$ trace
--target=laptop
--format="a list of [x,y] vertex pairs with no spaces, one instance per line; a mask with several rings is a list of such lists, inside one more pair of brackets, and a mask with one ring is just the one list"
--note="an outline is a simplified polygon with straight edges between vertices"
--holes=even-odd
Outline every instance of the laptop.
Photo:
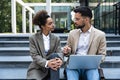
[[103,55],[70,55],[69,61],[67,67],[67,68],[72,69],[94,69],[99,67],[101,60]]

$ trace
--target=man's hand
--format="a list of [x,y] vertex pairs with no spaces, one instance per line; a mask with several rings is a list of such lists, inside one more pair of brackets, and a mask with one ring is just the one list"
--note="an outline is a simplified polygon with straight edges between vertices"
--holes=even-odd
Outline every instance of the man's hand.
[[65,46],[63,49],[63,52],[65,55],[69,53],[70,51],[71,53],[71,48],[69,46]]
[[56,70],[61,67],[62,63],[63,63],[61,59],[59,58],[55,58],[48,61],[48,67],[54,70]]

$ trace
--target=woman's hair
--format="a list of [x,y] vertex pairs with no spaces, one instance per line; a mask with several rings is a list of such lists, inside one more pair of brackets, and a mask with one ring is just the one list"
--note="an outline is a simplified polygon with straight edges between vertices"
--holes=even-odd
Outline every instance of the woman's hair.
[[74,10],[75,13],[80,13],[82,16],[89,17],[91,20],[92,16],[92,12],[90,8],[85,6],[80,6],[75,9]]
[[33,24],[36,25],[38,25],[41,29],[41,25],[45,25],[46,23],[47,18],[50,17],[47,12],[48,11],[42,10],[38,12],[37,12],[35,16],[33,18]]

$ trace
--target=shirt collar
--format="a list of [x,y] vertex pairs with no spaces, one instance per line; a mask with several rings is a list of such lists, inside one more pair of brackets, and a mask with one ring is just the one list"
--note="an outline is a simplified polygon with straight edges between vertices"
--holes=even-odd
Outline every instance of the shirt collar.
[[[91,26],[87,32],[89,32],[90,33],[93,26],[91,24]],[[82,33],[82,30],[80,28],[80,33]]]
[[45,36],[47,35],[42,34],[44,39],[49,39],[49,35]]
[[91,26],[88,31],[89,32],[91,32],[92,28],[92,26]]

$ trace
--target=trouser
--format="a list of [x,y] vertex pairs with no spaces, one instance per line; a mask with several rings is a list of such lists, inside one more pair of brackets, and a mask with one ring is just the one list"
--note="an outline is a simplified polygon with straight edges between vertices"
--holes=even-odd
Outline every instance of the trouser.
[[68,69],[67,67],[66,72],[67,80],[99,80],[99,76],[98,69]]
[[[58,71],[53,70],[49,68],[49,70],[48,75],[42,80],[59,80],[59,69],[56,70]],[[58,58],[59,58],[58,54],[54,53],[53,55],[52,53],[48,59],[52,59],[57,57]]]

